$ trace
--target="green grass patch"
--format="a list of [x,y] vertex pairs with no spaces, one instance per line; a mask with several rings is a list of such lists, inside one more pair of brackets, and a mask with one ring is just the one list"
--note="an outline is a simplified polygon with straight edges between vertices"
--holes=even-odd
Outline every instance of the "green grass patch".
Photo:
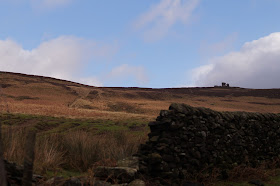
[[135,119],[117,120],[115,121],[107,119],[73,119],[62,117],[56,117],[35,115],[21,114],[10,114],[4,113],[6,114],[0,114],[0,118],[2,125],[7,127],[12,126],[20,126],[35,127],[39,133],[51,134],[52,133],[63,133],[71,131],[80,130],[86,131],[93,132],[97,134],[106,132],[107,131],[113,131],[128,130],[134,132],[139,132],[148,130],[148,121],[140,119]]
[[279,186],[280,184],[280,170],[278,170],[278,175],[274,177],[271,177],[270,182],[269,180],[266,184],[265,182],[265,185],[272,186]]

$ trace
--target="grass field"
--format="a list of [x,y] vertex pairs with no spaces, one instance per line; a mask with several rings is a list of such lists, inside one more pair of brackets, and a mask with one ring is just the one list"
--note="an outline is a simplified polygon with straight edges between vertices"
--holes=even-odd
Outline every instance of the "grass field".
[[92,87],[70,82],[47,78],[0,72],[0,82],[2,87],[0,94],[0,111],[5,112],[31,114],[53,116],[62,116],[72,118],[116,119],[120,118],[125,119],[131,118],[146,119],[152,120],[157,116],[160,110],[167,109],[171,103],[175,102],[188,104],[192,106],[207,107],[219,111],[234,111],[265,112],[280,113],[280,89],[274,89],[260,90],[236,88],[216,88],[212,87],[206,88],[190,88],[156,89],[134,88],[112,88]]
[[[130,156],[137,152],[138,146],[146,141],[149,130],[147,124],[155,119],[161,110],[166,110],[172,102],[184,103],[197,107],[205,107],[220,111],[236,111],[280,113],[280,89],[259,90],[236,88],[204,88],[158,89],[132,88],[110,88],[85,86],[77,83],[42,77],[0,72],[0,119],[2,126],[4,153],[6,159],[22,164],[23,160],[23,146],[26,132],[32,128],[37,130],[36,154],[35,163],[35,172],[50,177],[54,175],[71,176],[86,174],[93,166],[102,165],[114,165],[117,160]],[[240,175],[227,182],[215,182],[216,185],[248,185],[247,182],[255,176],[269,185],[280,185],[279,170],[259,170],[251,170],[252,175],[245,178]]]

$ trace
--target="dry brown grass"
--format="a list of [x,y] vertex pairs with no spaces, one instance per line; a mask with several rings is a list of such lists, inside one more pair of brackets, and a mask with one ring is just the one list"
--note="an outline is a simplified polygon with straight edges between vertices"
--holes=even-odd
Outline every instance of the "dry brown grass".
[[121,131],[110,133],[106,133],[101,135],[91,136],[88,132],[80,131],[74,131],[76,132],[69,133],[64,136],[64,140],[61,145],[62,145],[66,153],[67,158],[68,162],[66,163],[73,168],[77,169],[81,171],[85,171],[92,166],[102,162],[103,164],[110,161],[114,161],[119,160],[131,156],[137,152],[139,144],[144,143],[146,137],[142,136],[138,136],[132,135],[127,132]]
[[[1,112],[5,112],[7,109],[6,103],[7,103],[11,113],[20,113],[44,115],[55,116],[78,117],[84,117],[88,118],[97,117],[102,119],[107,118],[114,117],[114,115],[126,115],[128,119],[131,115],[133,117],[138,115],[149,119],[157,116],[160,110],[166,110],[172,102],[184,103],[193,106],[210,108],[219,111],[236,111],[259,112],[263,112],[280,113],[280,105],[272,105],[273,103],[280,103],[279,99],[256,98],[250,97],[227,98],[227,100],[234,100],[233,102],[223,101],[226,98],[222,98],[195,96],[195,97],[183,99],[175,99],[162,101],[144,100],[127,100],[123,98],[107,99],[95,101],[94,102],[87,100],[79,99],[72,105],[74,108],[68,107],[67,101],[60,100],[60,102],[51,99],[41,100],[43,99],[38,100],[34,99],[18,101],[11,98],[7,99],[6,102],[2,102],[0,106]],[[112,105],[112,103],[123,103],[137,107],[137,109],[132,113],[126,109],[113,110],[107,105]],[[247,102],[256,102],[265,103],[262,105],[249,103]],[[265,104],[271,104],[271,105],[265,105]]]
[[[104,88],[88,87],[58,80],[38,77],[21,76],[7,73],[0,76],[0,83],[10,84],[11,86],[2,88],[2,92],[0,106],[0,111],[3,112],[7,111],[7,103],[11,113],[20,113],[44,115],[56,116],[75,117],[97,118],[104,119],[111,119],[118,118],[118,115],[128,118],[139,117],[144,117],[149,120],[156,117],[160,110],[167,110],[171,102],[185,103],[194,106],[205,107],[220,111],[237,111],[260,112],[265,112],[280,113],[280,98],[273,98],[245,96],[234,97],[229,94],[225,97],[205,96],[208,93],[222,93],[233,91],[230,89],[190,89],[189,93],[185,93],[180,89],[172,91],[160,90],[133,89],[121,88]],[[132,113],[131,109],[113,109],[109,107],[116,103],[120,103],[137,108]],[[22,96],[28,96],[35,99],[16,99]],[[248,92],[247,88],[238,90],[240,94]],[[204,96],[199,94],[204,92]],[[92,96],[89,92],[93,92]]]
[[280,158],[275,158],[275,160],[274,161],[266,162],[263,163],[257,167],[249,167],[242,165],[236,167],[229,171],[229,176],[228,180],[235,181],[240,181],[238,182],[249,180],[258,180],[267,181],[273,177],[278,176],[279,174],[280,162]]
[[[56,139],[52,136],[45,138],[37,139],[36,144],[35,151],[36,157],[34,163],[34,170],[37,172],[43,173],[47,170],[54,170],[60,167],[64,162],[63,155],[65,154],[62,149],[58,146]],[[3,138],[4,154],[4,158],[10,161],[22,164],[24,159],[24,146],[27,133],[26,128],[10,127],[12,128],[7,128],[3,130],[3,135],[2,140]]]
[[[144,114],[140,114],[121,112],[115,112],[104,110],[83,109],[77,108],[70,108],[65,106],[47,105],[29,104],[13,102],[8,102],[8,108],[11,114],[12,113],[18,113],[35,115],[50,116],[60,117],[75,118],[86,118],[103,119],[108,120],[106,119],[115,120],[136,119],[142,118],[146,120],[151,120],[155,118],[157,116],[152,116]],[[7,112],[7,108],[5,104],[0,104],[0,112],[5,113]]]
[[80,98],[79,98],[77,99],[72,103],[68,105],[70,106],[68,107],[75,108],[79,108],[83,109],[84,107],[84,109],[89,108],[87,109],[92,109],[95,107],[91,104],[93,103],[88,100]]
[[[134,135],[126,131],[110,132],[98,135],[93,135],[89,132],[81,131],[73,131],[65,134],[37,135],[37,139],[35,147],[35,155],[34,168],[35,172],[42,174],[46,173],[47,170],[52,171],[57,171],[61,169],[69,169],[84,172],[91,168],[93,166],[99,163],[112,165],[112,163],[120,159],[131,156],[137,152],[139,144],[144,143],[146,139],[146,134],[140,135]],[[5,127],[2,132],[3,136],[4,156],[7,160],[23,164],[24,145],[26,136],[26,128],[22,127]]]
[[191,180],[195,182],[202,183],[207,186],[217,185],[221,186],[226,185],[235,185],[232,183],[237,183],[238,185],[242,183],[248,183],[248,181],[254,180],[258,180],[262,182],[269,182],[274,178],[278,176],[279,176],[280,160],[279,158],[275,158],[275,160],[267,162],[264,162],[260,165],[256,167],[252,167],[245,165],[241,165],[234,167],[234,168],[223,173],[220,169],[216,168],[211,169],[210,173],[209,175],[209,170],[206,169],[194,175],[189,175],[189,180]]

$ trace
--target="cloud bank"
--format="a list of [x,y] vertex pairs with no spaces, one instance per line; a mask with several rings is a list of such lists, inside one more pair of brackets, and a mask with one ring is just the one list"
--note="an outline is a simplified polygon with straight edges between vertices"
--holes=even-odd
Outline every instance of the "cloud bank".
[[276,32],[264,37],[244,44],[240,51],[236,52],[232,52],[226,55],[212,59],[207,65],[204,65],[192,70],[192,78],[194,86],[210,86],[219,85],[222,81],[230,83],[230,85],[249,88],[280,88],[280,32]]
[[[75,81],[77,81],[77,77],[79,77],[81,71],[93,56],[91,55],[96,51],[104,51],[95,45],[96,43],[79,38],[74,37],[70,36],[63,36],[41,43],[38,47],[31,50],[26,50],[16,42],[10,39],[4,40],[0,40],[0,70],[5,71],[18,72],[22,73],[40,75]],[[103,84],[95,77],[88,77],[84,78],[79,78],[80,82],[87,83],[91,85],[101,86]],[[99,55],[96,52],[95,55]]]
[[103,86],[103,81],[105,80],[114,81],[122,84],[130,80],[135,80],[135,82],[141,85],[148,83],[148,77],[144,67],[124,64],[112,69],[110,72],[102,72],[100,77],[93,76],[87,77],[83,77],[82,73],[85,68],[88,68],[89,62],[96,66],[105,65],[98,62],[97,61],[108,58],[110,59],[117,52],[118,48],[117,44],[110,45],[102,44],[80,38],[69,36],[62,36],[42,43],[37,47],[30,50],[26,50],[16,42],[10,39],[0,40],[0,71],[5,71],[46,76],[61,79],[69,80],[95,86]]
[[127,64],[123,64],[123,65],[117,67],[113,69],[112,70],[107,76],[108,79],[117,80],[119,81],[130,80],[131,78],[137,80],[135,81],[141,85],[144,85],[148,83],[149,81],[149,80],[148,76],[144,67],[140,66],[132,66]]
[[144,34],[144,38],[149,41],[152,41],[160,39],[166,35],[171,27],[176,23],[180,22],[184,24],[188,23],[189,20],[193,12],[198,5],[200,0],[161,0],[159,3],[151,7],[149,11],[141,15],[135,23],[134,26],[137,30],[141,30]]

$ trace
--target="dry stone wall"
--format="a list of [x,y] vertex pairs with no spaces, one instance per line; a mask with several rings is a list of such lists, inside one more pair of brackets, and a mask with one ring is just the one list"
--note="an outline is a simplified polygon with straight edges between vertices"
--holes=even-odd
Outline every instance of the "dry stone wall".
[[185,179],[189,175],[204,171],[212,172],[213,168],[218,168],[225,172],[239,165],[246,165],[254,167],[265,161],[270,161],[278,157],[280,153],[280,114],[273,114],[269,113],[265,114],[258,113],[236,112],[219,112],[204,108],[196,108],[183,104],[172,104],[168,111],[162,111],[155,121],[149,124],[150,130],[149,141],[139,147],[139,166],[140,170],[143,174],[166,179]]

